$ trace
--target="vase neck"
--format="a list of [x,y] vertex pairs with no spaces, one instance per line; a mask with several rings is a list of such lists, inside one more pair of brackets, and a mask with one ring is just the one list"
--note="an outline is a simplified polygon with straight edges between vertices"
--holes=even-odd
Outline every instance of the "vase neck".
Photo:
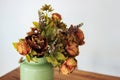
[[46,61],[45,57],[40,57],[42,58],[37,58],[37,62],[32,61],[28,62],[26,59],[25,61],[30,64],[42,64],[47,63],[47,59]]

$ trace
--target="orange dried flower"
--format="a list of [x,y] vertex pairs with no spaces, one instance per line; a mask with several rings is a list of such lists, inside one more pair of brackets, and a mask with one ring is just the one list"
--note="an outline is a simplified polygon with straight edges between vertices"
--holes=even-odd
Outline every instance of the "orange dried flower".
[[60,71],[64,74],[68,74],[72,72],[74,72],[72,71],[76,68],[77,64],[77,61],[73,58],[68,58],[61,66]]
[[26,41],[22,40],[24,41],[21,41],[16,44],[16,48],[18,52],[22,55],[27,55],[29,53],[30,49],[31,48],[27,45]]
[[60,20],[58,21],[62,20],[62,19],[61,15],[57,13],[53,13],[52,15],[52,19],[55,20]]
[[69,55],[73,57],[78,55],[79,54],[78,45],[74,42],[69,42],[67,46],[66,45],[66,49]]

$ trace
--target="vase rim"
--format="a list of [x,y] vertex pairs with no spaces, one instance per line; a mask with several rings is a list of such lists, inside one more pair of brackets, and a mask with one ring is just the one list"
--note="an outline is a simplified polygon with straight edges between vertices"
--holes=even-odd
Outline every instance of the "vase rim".
[[39,59],[38,57],[36,62],[31,60],[30,61],[29,63],[25,58],[24,62],[27,62],[29,64],[40,64],[47,63],[47,59],[46,61],[45,57],[40,57]]

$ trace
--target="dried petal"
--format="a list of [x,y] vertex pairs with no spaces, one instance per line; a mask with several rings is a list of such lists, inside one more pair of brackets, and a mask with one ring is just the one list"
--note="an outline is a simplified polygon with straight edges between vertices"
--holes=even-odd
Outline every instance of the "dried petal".
[[68,75],[67,74],[71,73],[70,72],[66,65],[62,64],[61,69],[60,67],[60,71],[62,72],[62,74]]

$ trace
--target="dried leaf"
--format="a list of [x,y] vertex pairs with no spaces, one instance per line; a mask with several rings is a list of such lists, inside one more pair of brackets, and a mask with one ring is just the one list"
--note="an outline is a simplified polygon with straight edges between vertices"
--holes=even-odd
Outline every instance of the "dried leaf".
[[54,66],[58,66],[60,64],[55,57],[51,56],[47,56],[46,59],[46,60]]
[[39,28],[39,23],[34,21],[33,23],[36,28]]
[[64,55],[62,54],[63,53],[57,52],[55,56],[57,60],[65,61],[64,60],[66,59]]
[[17,42],[13,42],[12,44],[16,50],[17,44]]
[[27,54],[26,57],[27,61],[30,62],[31,58],[29,54]]

